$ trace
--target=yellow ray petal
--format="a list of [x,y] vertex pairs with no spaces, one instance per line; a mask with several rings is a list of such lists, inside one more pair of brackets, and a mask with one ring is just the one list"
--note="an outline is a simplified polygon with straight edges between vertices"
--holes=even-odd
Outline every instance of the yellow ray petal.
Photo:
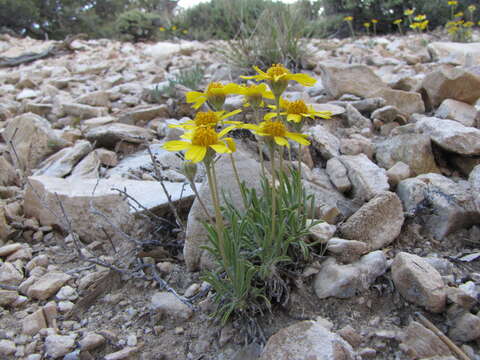
[[288,77],[289,80],[293,80],[305,86],[312,86],[316,83],[316,79],[313,78],[306,74],[298,73],[300,74],[289,74]]
[[310,145],[310,142],[301,134],[289,132],[286,132],[285,136],[293,140],[302,145]]
[[219,153],[224,153],[231,152],[231,151],[225,144],[221,143],[216,143],[218,144],[210,145],[210,146],[212,149]]
[[206,154],[207,150],[207,148],[202,146],[192,145],[189,150],[185,153],[185,159],[191,161],[195,163],[197,163],[203,160]]
[[288,114],[287,117],[287,121],[295,122],[296,123],[300,123],[302,119],[302,116],[298,114]]
[[169,151],[179,151],[184,150],[190,147],[192,145],[188,142],[187,142],[179,140],[172,140],[174,141],[169,141],[164,144],[163,147],[165,149]]
[[290,146],[287,140],[283,137],[275,136],[274,139],[277,145],[278,144],[280,146],[285,146],[289,147]]

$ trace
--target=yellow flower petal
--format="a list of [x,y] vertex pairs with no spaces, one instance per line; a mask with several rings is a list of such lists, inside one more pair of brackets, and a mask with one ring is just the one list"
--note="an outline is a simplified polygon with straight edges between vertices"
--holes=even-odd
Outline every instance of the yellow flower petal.
[[298,73],[300,74],[289,74],[287,77],[288,80],[292,80],[296,81],[301,84],[305,86],[312,86],[316,83],[316,79],[313,78],[306,74]]
[[218,153],[224,153],[231,152],[231,151],[225,144],[221,143],[216,143],[218,144],[210,145],[210,147]]
[[195,163],[197,163],[203,160],[206,154],[207,150],[207,148],[203,146],[192,145],[189,149],[185,154],[185,159],[191,161]]
[[275,136],[274,139],[277,145],[281,146],[285,146],[289,147],[290,146],[288,142],[285,138],[277,136]]
[[310,145],[310,142],[301,134],[289,132],[288,131],[285,135],[285,136],[302,145]]
[[288,114],[287,117],[287,121],[295,122],[296,123],[300,123],[302,119],[302,115],[296,114]]
[[224,115],[219,118],[222,120],[223,120],[229,117],[231,117],[242,112],[242,110],[240,109],[236,109],[238,110],[235,110]]
[[169,141],[164,144],[163,147],[165,149],[169,151],[179,151],[184,150],[190,147],[192,145],[188,142],[187,142],[179,140],[172,140],[174,141]]
[[272,112],[266,114],[265,113],[264,120],[268,120],[267,121],[272,119],[277,116],[277,114]]
[[236,150],[236,145],[233,139],[231,138],[225,138],[224,141],[225,141],[227,146],[230,150],[231,152],[235,152]]

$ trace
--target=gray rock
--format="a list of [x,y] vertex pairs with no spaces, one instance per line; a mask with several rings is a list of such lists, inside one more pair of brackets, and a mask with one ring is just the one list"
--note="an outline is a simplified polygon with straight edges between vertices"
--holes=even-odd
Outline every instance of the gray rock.
[[447,99],[442,102],[440,106],[435,113],[435,117],[443,119],[449,119],[454,120],[460,123],[465,126],[470,127],[475,127],[480,116],[478,110],[474,106],[458,101],[450,99]]
[[66,146],[67,142],[56,135],[55,131],[51,127],[50,123],[45,119],[33,113],[27,113],[9,120],[3,134],[2,135],[7,143],[12,140],[13,144],[18,155],[19,159],[14,156],[13,160],[15,168],[26,169],[33,169],[45,158],[49,155]]
[[18,297],[19,296],[17,291],[8,290],[4,290],[0,289],[0,307],[5,307],[10,305],[16,301]]
[[401,181],[406,179],[409,178],[412,174],[410,167],[406,164],[402,162],[398,162],[393,166],[387,170],[387,174],[388,180],[391,186],[396,187]]
[[362,115],[356,108],[349,104],[348,104],[346,108],[347,112],[346,113],[348,124],[350,127],[354,127],[358,129],[371,128],[372,124],[370,120]]
[[461,315],[454,319],[451,327],[448,332],[448,336],[454,341],[458,342],[463,343],[476,340],[480,338],[480,317],[474,315],[469,312],[465,312],[465,313]]
[[433,142],[445,150],[462,155],[472,156],[473,155],[480,155],[480,130],[472,127],[467,127],[456,121],[441,119],[433,117],[423,117],[416,125],[417,129],[421,132],[430,136]]
[[75,103],[62,103],[62,109],[65,114],[82,119],[87,119],[105,116],[109,115],[108,114],[108,108],[104,107],[96,107],[88,105],[81,104]]
[[28,288],[27,295],[32,298],[40,300],[45,300],[56,293],[71,277],[70,275],[60,272],[49,272],[41,277],[37,280]]
[[477,211],[479,211],[480,213],[480,165],[477,165],[471,172],[469,176],[469,182],[471,185],[475,204]]
[[397,187],[396,192],[403,204],[403,208],[409,216],[413,216],[421,222],[426,229],[438,239],[442,239],[447,235],[457,230],[478,223],[479,210],[475,206],[472,190],[469,183],[465,181],[456,182],[439,174],[426,174],[401,181]]
[[376,195],[384,191],[389,190],[388,178],[387,178],[385,170],[379,167],[374,163],[364,154],[358,154],[360,155],[350,156],[344,155],[337,157],[347,169],[349,178],[353,188],[354,197],[360,201],[368,201]]
[[371,140],[359,134],[354,134],[347,138],[341,138],[340,149],[341,154],[346,155],[357,155],[362,153],[366,155],[369,159],[373,159],[374,151],[374,146]]
[[377,119],[383,122],[384,123],[390,123],[395,121],[404,123],[406,121],[405,120],[401,115],[400,111],[394,106],[389,105],[384,107],[383,107],[374,111],[371,116],[372,119]]
[[40,164],[40,169],[33,174],[36,176],[43,175],[55,177],[64,177],[70,173],[75,165],[92,150],[92,146],[89,141],[82,140],[78,140],[73,147],[64,148],[48,158]]
[[171,117],[167,106],[166,104],[151,106],[153,105],[142,105],[135,108],[127,111],[119,115],[119,121],[126,124],[135,125],[139,123],[145,123],[153,119],[158,118],[162,118],[166,119]]
[[410,92],[399,90],[395,90],[388,88],[383,88],[375,92],[373,96],[377,97],[381,97],[385,99],[387,105],[395,106],[402,114],[425,113],[425,105],[420,94],[415,92]]
[[376,157],[378,165],[386,169],[390,169],[398,162],[402,162],[409,166],[413,176],[428,173],[439,173],[432,150],[430,138],[428,135],[414,134],[404,134],[391,137],[376,145]]
[[372,97],[372,96],[378,88],[387,88],[386,84],[367,66],[363,65],[348,65],[340,63],[329,63],[325,62],[318,65],[320,72],[321,78],[326,90],[336,99],[345,94],[351,94],[366,98]]
[[0,355],[2,355],[8,357],[16,353],[16,343],[10,340],[3,339],[1,340],[0,341]]
[[66,355],[74,348],[75,343],[75,339],[71,336],[53,335],[48,335],[45,340],[45,351],[46,355],[52,357],[50,358],[56,359]]
[[108,92],[103,90],[99,90],[99,91],[90,92],[77,98],[75,101],[76,103],[98,107],[104,107],[109,108],[110,106],[110,96]]
[[302,321],[281,330],[270,337],[265,347],[259,360],[290,360],[297,359],[326,360],[354,360],[355,354],[351,346],[338,335],[331,332],[315,321]]
[[325,222],[321,222],[321,223],[315,225],[310,228],[309,236],[315,241],[317,241],[323,244],[325,244],[332,238],[336,231],[337,227],[334,225],[329,224]]
[[185,304],[180,301],[175,295],[170,292],[157,292],[152,296],[151,303],[151,308],[156,312],[162,315],[174,318],[178,320],[187,320],[191,317],[193,313],[192,309]]
[[379,108],[385,106],[386,102],[383,98],[368,98],[366,99],[350,101],[335,101],[330,103],[333,104],[347,108],[345,107],[349,104],[353,106],[362,113],[370,113]]
[[40,309],[25,317],[22,321],[22,333],[32,336],[36,334],[42,329],[47,328],[47,323],[44,314],[43,309]]
[[113,148],[118,142],[123,141],[131,143],[143,143],[152,139],[154,134],[151,130],[131,125],[119,123],[113,123],[96,127],[89,130],[85,135],[88,140],[92,142],[96,142],[97,146],[101,146],[109,148]]
[[446,63],[456,65],[470,66],[475,65],[480,65],[480,51],[478,43],[469,43],[447,42],[442,41],[440,42],[433,42],[428,44],[427,48],[432,59],[441,63]]
[[365,242],[353,240],[349,240],[338,238],[331,238],[327,244],[327,251],[335,257],[342,263],[351,263],[359,259],[363,255],[369,252],[369,246]]
[[372,250],[380,249],[390,244],[397,238],[400,233],[404,220],[403,210],[401,201],[395,193],[388,192],[384,192],[379,194],[365,204],[338,228],[341,235],[348,239],[362,241],[367,243]]
[[382,251],[374,251],[360,258],[360,260],[354,263],[346,265],[339,265],[334,258],[327,259],[322,265],[320,272],[315,276],[314,283],[314,290],[317,296],[321,299],[329,297],[346,298],[350,298],[355,296],[360,292],[367,290],[370,285],[374,282],[377,277],[383,275],[387,268],[387,263],[386,258]]
[[446,304],[446,290],[441,275],[424,259],[416,255],[401,252],[396,255],[391,267],[393,281],[397,289],[406,300],[423,307],[427,310],[436,313],[444,311]]
[[19,179],[14,167],[6,160],[4,156],[0,156],[0,186],[6,186],[17,185]]
[[0,283],[7,285],[18,285],[22,282],[24,277],[21,271],[15,267],[12,263],[8,262],[4,262],[4,263],[0,265]]
[[425,90],[431,104],[434,107],[438,106],[443,100],[448,99],[456,100],[470,104],[474,104],[480,96],[480,76],[465,68],[460,68],[441,68],[427,75],[424,80],[422,85]]
[[340,145],[340,140],[335,136],[328,131],[323,125],[318,125],[308,130],[308,132],[311,136],[312,145],[315,149],[319,151],[324,158],[328,160],[329,159],[340,155],[339,151]]
[[347,192],[351,189],[352,185],[348,177],[346,168],[341,161],[336,158],[332,158],[327,161],[326,167],[326,171],[331,181],[338,190],[343,193]]
[[[74,230],[84,241],[91,242],[96,240],[105,239],[105,234],[99,226],[92,226],[92,224],[102,224],[107,231],[111,231],[112,238],[121,249],[128,244],[106,221],[93,211],[92,205],[108,217],[108,221],[125,232],[132,234],[134,230],[143,227],[147,232],[148,226],[139,219],[134,218],[136,214],[143,213],[143,209],[133,202],[129,203],[114,188],[124,190],[144,207],[161,215],[168,211],[168,201],[160,183],[153,181],[146,181],[128,180],[119,178],[105,179],[64,179],[41,176],[36,177],[30,177],[29,182],[34,189],[28,187],[25,195],[24,206],[25,214],[38,219],[42,225],[50,226],[55,225],[67,231],[68,227],[64,219],[63,212],[59,204],[59,199],[62,204]],[[191,202],[193,198],[193,192],[189,187],[179,183],[163,182],[174,204],[181,207]],[[55,215],[45,209],[45,203]],[[41,197],[42,201],[37,197],[37,193]]]
[[436,356],[447,356],[452,355],[447,345],[434,333],[418,322],[412,321],[405,330],[403,336],[402,343],[400,346],[403,351],[412,359],[417,359],[430,358]]

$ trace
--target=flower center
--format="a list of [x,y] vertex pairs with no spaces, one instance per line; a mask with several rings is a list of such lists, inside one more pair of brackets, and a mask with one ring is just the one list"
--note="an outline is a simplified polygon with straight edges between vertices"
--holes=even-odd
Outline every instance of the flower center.
[[286,130],[286,129],[283,123],[276,121],[265,121],[261,126],[261,132],[273,137],[278,136],[282,137],[285,136]]
[[218,92],[214,91],[217,89],[221,89],[225,86],[224,85],[218,82],[213,82],[209,84],[206,92],[208,97],[218,95]]
[[306,114],[308,113],[308,109],[306,105],[303,100],[295,100],[297,101],[289,102],[289,103],[287,107],[287,113],[292,114]]
[[218,118],[214,111],[210,111],[208,112],[198,112],[195,117],[194,121],[196,126],[213,126],[217,125],[218,121]]
[[206,147],[218,143],[218,136],[216,132],[210,127],[200,127],[195,130],[191,143],[194,145]]
[[279,64],[274,64],[267,70],[267,74],[272,77],[274,77],[288,74],[290,73],[288,69],[286,69],[283,65]]

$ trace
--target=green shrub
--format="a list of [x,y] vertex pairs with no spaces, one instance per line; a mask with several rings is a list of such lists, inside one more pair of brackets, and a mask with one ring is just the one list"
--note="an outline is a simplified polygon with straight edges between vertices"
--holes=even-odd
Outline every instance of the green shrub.
[[124,39],[136,42],[143,40],[151,40],[155,35],[158,29],[158,27],[154,24],[159,20],[159,16],[151,13],[143,12],[137,9],[134,9],[120,14],[116,23],[116,27],[118,32]]
[[292,70],[297,70],[301,68],[302,60],[306,57],[305,44],[305,37],[309,35],[308,23],[305,19],[301,11],[292,7],[282,6],[273,6],[264,10],[254,26],[251,28],[244,27],[241,31],[238,37],[230,41],[224,54],[227,60],[235,66],[244,70],[251,70],[251,66],[254,65],[264,68],[277,63],[283,64]]
[[[227,225],[223,233],[225,258],[221,257],[218,233],[213,225],[205,224],[209,233],[210,245],[206,247],[216,261],[218,269],[206,273],[204,280],[210,283],[215,291],[215,301],[217,308],[213,316],[224,323],[232,317],[242,320],[252,319],[255,314],[269,310],[272,303],[282,303],[288,298],[290,289],[286,274],[299,273],[308,262],[311,248],[314,244],[306,241],[310,228],[317,223],[309,220],[313,217],[314,197],[306,194],[301,181],[301,175],[292,169],[288,174],[278,173],[278,187],[273,196],[269,180],[262,178],[262,195],[242,185],[241,190],[244,198],[246,210],[242,211],[232,205],[227,196],[222,212]],[[276,206],[272,206],[273,202],[272,196],[276,197]],[[275,215],[275,228],[272,228],[272,219]],[[273,210],[277,206],[277,211]]]

